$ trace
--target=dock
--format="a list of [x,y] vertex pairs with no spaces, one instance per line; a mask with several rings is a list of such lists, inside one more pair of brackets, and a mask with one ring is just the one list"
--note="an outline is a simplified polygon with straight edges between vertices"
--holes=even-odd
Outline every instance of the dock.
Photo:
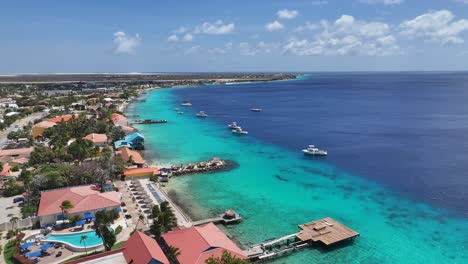
[[261,261],[274,258],[311,246],[316,245],[328,247],[340,243],[353,240],[361,234],[343,225],[331,218],[326,218],[299,225],[300,231],[296,233],[291,234],[281,237],[268,240],[261,243],[250,246],[245,252],[250,261]]
[[137,120],[133,122],[130,123],[133,124],[159,124],[166,123],[169,121],[165,120],[160,120],[150,119],[146,119],[144,120]]
[[229,209],[223,214],[222,214],[218,217],[195,221],[193,223],[194,226],[201,225],[209,223],[219,224],[223,224],[225,225],[237,223],[241,221],[242,221],[242,216],[231,209]]

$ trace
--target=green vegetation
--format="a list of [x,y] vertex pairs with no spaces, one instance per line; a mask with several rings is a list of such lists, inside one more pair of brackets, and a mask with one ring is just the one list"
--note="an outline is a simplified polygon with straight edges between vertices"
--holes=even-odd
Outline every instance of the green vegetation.
[[237,258],[236,257],[231,255],[228,251],[224,250],[221,257],[216,258],[212,257],[208,258],[205,263],[208,264],[247,264],[250,263],[246,260],[241,259]]
[[86,242],[85,244],[87,237],[86,235],[82,235],[80,238],[80,243],[84,245],[85,250],[85,254],[87,255],[87,251]]
[[65,219],[65,214],[68,214],[68,211],[73,208],[74,208],[74,206],[71,201],[67,200],[66,200],[62,201],[62,202],[60,206],[60,208]]
[[109,210],[111,211],[99,211],[95,213],[95,219],[96,235],[103,239],[104,246],[106,251],[110,251],[116,242],[116,233],[111,230],[110,225],[118,218],[119,214],[114,210]]
[[168,259],[171,264],[174,263],[179,263],[177,259],[177,258],[181,253],[179,249],[175,247],[171,246],[170,245],[167,251],[168,252],[165,252]]
[[114,245],[111,249],[111,250],[115,250],[120,248],[124,245],[126,241],[122,241],[120,242],[114,244]]
[[16,239],[15,239],[8,241],[7,244],[6,244],[3,252],[5,261],[8,264],[15,264],[13,257],[15,253],[16,249],[19,245],[20,241]]
[[115,234],[116,236],[122,232],[123,228],[120,224],[119,226],[117,226],[115,230]]

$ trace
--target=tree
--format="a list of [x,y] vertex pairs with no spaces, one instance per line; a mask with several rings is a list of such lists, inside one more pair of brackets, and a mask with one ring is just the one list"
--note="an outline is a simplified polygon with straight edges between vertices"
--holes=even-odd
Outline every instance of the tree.
[[110,230],[110,225],[114,220],[112,216],[108,212],[104,211],[97,211],[95,214],[96,235],[100,237],[103,241],[105,248],[106,251],[110,251],[112,247],[115,243],[116,242],[116,238],[115,233]]
[[118,127],[114,127],[111,133],[111,138],[112,142],[118,141],[119,140],[125,137],[125,133],[121,128],[117,126]]
[[138,218],[138,220],[135,226],[135,230],[136,232],[139,223],[144,221],[145,219],[144,215],[142,214],[140,214]]
[[85,253],[87,256],[87,250],[85,242],[87,238],[87,237],[86,235],[82,235],[80,239],[80,243],[82,243],[84,245],[85,249]]
[[19,219],[19,218],[15,216],[10,219],[10,223],[12,224],[12,229],[16,229],[17,223]]
[[228,251],[224,250],[222,254],[221,258],[216,258],[212,256],[206,260],[205,264],[247,264],[250,263],[246,260],[237,258],[237,257],[231,255]]
[[65,214],[68,214],[68,211],[73,208],[74,208],[74,206],[71,201],[67,200],[66,200],[62,201],[62,202],[60,206],[61,211],[62,209],[62,213],[65,219]]
[[163,234],[164,233],[172,229],[172,227],[176,226],[177,224],[177,220],[172,210],[172,209],[167,201],[165,201],[160,204],[160,215],[158,216],[158,220],[161,225],[162,229]]
[[180,255],[180,250],[178,248],[171,246],[170,245],[167,251],[167,254],[166,254],[170,263],[178,263],[177,257]]

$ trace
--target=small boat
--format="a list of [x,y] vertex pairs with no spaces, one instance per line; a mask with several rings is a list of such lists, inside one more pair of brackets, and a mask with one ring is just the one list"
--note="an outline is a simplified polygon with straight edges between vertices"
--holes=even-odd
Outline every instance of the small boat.
[[240,135],[247,135],[248,133],[249,132],[241,129],[243,128],[239,127],[230,131],[232,131],[232,133]]
[[181,105],[184,106],[192,106],[191,102],[189,101],[183,101]]
[[209,116],[203,111],[201,111],[195,115],[200,118],[205,118]]
[[323,150],[321,150],[315,147],[315,145],[309,145],[307,149],[302,150],[305,155],[325,156],[328,154],[327,151]]
[[176,112],[179,114],[184,114],[184,112],[180,111]]
[[260,112],[263,110],[260,108],[251,108],[251,111],[254,112]]
[[228,128],[232,129],[236,129],[241,127],[235,122],[233,122],[227,126],[229,127]]

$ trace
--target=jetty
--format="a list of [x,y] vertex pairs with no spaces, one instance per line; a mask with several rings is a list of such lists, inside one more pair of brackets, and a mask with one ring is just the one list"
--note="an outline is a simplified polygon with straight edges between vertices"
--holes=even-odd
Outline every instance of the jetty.
[[326,218],[299,225],[300,231],[296,233],[291,234],[281,237],[268,240],[262,243],[250,246],[245,252],[250,261],[261,261],[278,257],[307,247],[316,245],[328,247],[336,244],[354,240],[358,236],[361,234],[343,225],[331,218]]
[[226,210],[224,214],[222,214],[218,217],[195,221],[192,223],[194,226],[201,225],[209,223],[220,224],[228,225],[229,224],[240,223],[238,222],[242,221],[242,216],[234,211],[233,209],[228,209],[230,210]]
[[160,120],[150,119],[147,119],[143,120],[137,120],[131,123],[132,124],[157,124],[166,123],[169,121],[165,120]]
[[198,173],[213,171],[219,170],[227,166],[227,162],[222,160],[218,158],[214,158],[209,161],[200,162],[196,163],[190,163],[186,165],[172,165],[171,168],[162,168],[160,169],[162,181],[164,181],[173,176],[179,176],[191,174]]

